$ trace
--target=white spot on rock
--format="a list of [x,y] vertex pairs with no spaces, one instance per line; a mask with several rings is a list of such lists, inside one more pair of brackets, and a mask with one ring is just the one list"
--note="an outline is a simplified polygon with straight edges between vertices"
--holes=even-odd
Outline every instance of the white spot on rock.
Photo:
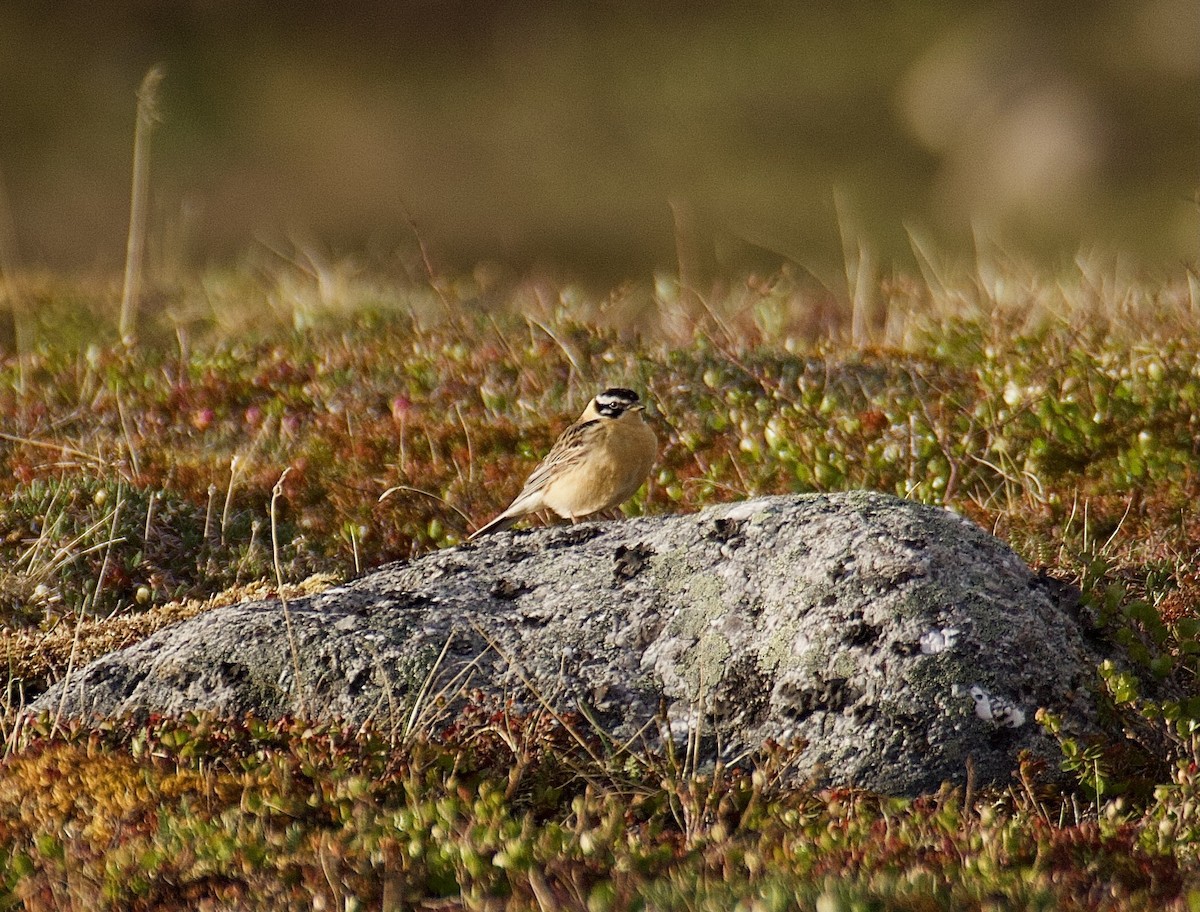
[[933,629],[925,632],[919,639],[920,651],[925,655],[934,655],[951,648],[955,645],[960,632],[957,628],[947,627],[949,628]]
[[753,500],[749,500],[738,504],[733,507],[724,514],[725,519],[737,521],[749,519],[756,514],[764,511],[764,505]]
[[967,690],[975,703],[975,712],[977,717],[983,720],[992,722],[998,727],[1018,728],[1024,725],[1026,718],[1025,711],[1009,700],[1001,696],[992,694],[978,685],[973,685]]

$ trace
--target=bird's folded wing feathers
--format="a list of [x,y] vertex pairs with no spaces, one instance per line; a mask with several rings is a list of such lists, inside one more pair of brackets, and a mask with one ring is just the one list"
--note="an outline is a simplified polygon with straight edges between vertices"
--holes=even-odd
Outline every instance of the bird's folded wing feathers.
[[557,440],[547,455],[529,476],[521,492],[513,503],[513,507],[528,495],[543,489],[555,474],[572,465],[588,452],[587,439],[601,430],[601,423],[598,419],[570,426]]
[[571,425],[561,434],[547,455],[529,476],[522,490],[505,511],[469,536],[473,538],[506,529],[524,515],[542,509],[542,493],[554,477],[586,456],[593,442],[589,438],[603,431],[601,420],[597,419]]

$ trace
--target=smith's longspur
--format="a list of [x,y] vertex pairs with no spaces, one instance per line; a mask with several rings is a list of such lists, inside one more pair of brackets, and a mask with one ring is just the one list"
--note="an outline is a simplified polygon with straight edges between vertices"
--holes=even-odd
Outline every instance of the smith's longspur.
[[657,452],[657,437],[643,418],[644,407],[635,391],[613,386],[594,396],[578,420],[561,434],[547,455],[528,478],[522,490],[506,510],[474,533],[471,538],[507,529],[523,516],[548,509],[572,521],[617,507],[633,495],[648,476]]

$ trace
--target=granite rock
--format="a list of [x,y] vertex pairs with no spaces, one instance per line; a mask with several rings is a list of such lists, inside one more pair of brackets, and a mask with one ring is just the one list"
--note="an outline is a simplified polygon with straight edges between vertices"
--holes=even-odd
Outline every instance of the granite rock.
[[796,778],[912,795],[964,778],[970,757],[980,781],[1007,782],[1021,749],[1055,762],[1058,748],[1033,720],[1039,706],[1052,709],[1076,735],[1100,732],[1092,693],[1105,646],[1069,588],[1031,572],[1004,543],[952,512],[875,493],[765,497],[682,515],[507,532],[380,569],[314,596],[213,609],[81,668],[33,705],[78,717],[212,712],[232,716],[299,714],[401,730],[430,723],[434,695],[446,696],[451,713],[457,696],[472,689],[514,699],[518,706],[579,710],[617,740],[698,734],[702,757],[734,759],[766,742],[807,743],[796,768]]

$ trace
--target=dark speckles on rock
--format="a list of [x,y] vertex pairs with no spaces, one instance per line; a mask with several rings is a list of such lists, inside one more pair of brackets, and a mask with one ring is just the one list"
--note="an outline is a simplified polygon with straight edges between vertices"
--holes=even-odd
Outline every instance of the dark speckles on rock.
[[769,712],[771,679],[762,672],[757,658],[744,656],[731,662],[723,680],[727,687],[722,690],[731,694],[739,694],[741,698],[734,701],[724,702],[715,701],[713,711],[714,718],[746,725],[759,724]]
[[346,683],[347,691],[351,694],[356,695],[361,693],[371,677],[370,670],[364,666],[358,669],[348,677]]
[[614,579],[618,582],[630,580],[639,575],[655,554],[654,550],[641,541],[632,546],[618,545],[614,554],[614,562],[613,571]]
[[729,517],[719,517],[713,523],[712,527],[705,536],[712,540],[725,544],[740,543],[744,536],[744,529],[745,521]]
[[993,727],[988,730],[986,737],[987,744],[991,749],[1003,751],[1018,741],[1018,737],[1017,733],[1014,729],[1006,727]]
[[793,685],[786,685],[780,689],[778,695],[782,703],[782,711],[785,716],[796,722],[803,721],[816,712],[839,712],[856,701],[861,694],[857,690],[846,678],[832,678],[824,681],[818,680],[812,688],[800,688]]
[[843,641],[848,645],[856,647],[865,647],[875,645],[880,638],[882,631],[880,627],[859,620],[847,624],[843,634]]
[[521,580],[512,577],[502,576],[494,580],[489,587],[489,593],[493,598],[501,600],[511,600],[516,598],[520,595],[529,591],[529,587]]
[[590,541],[600,535],[602,530],[595,524],[589,523],[581,525],[571,526],[565,528],[551,527],[553,535],[546,543],[546,549],[564,548],[578,546]]
[[865,701],[860,701],[852,707],[851,712],[855,720],[865,725],[871,724],[879,715],[877,707],[873,704]]

